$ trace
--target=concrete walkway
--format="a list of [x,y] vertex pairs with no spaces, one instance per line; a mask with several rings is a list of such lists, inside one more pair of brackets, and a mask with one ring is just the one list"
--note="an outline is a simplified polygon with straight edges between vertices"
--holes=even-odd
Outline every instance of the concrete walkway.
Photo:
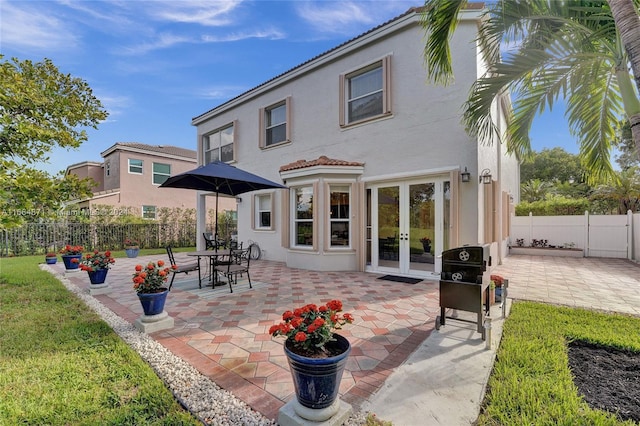
[[[369,398],[362,408],[376,413],[380,418],[391,421],[397,426],[464,425],[472,425],[478,415],[502,331],[501,312],[495,305],[492,309],[492,336],[491,349],[487,350],[480,336],[467,328],[447,324],[438,331],[434,331],[407,360],[385,382],[381,389]],[[566,258],[535,256],[511,256],[501,265],[492,269],[492,273],[501,275],[509,280],[509,299],[526,300],[636,315],[640,315],[640,266],[627,260],[598,258]]]
[[[227,287],[199,288],[192,276],[177,278],[165,308],[175,320],[174,329],[153,333],[152,337],[223,387],[269,418],[276,419],[279,408],[293,398],[293,387],[283,351],[281,339],[272,339],[267,330],[286,309],[336,298],[343,300],[345,311],[353,314],[357,321],[340,332],[352,343],[352,352],[340,389],[341,398],[358,410],[368,410],[398,426],[472,424],[477,418],[501,333],[503,320],[497,305],[492,308],[491,344],[488,348],[473,324],[450,321],[438,331],[434,330],[436,317],[439,313],[438,281],[426,281],[413,285],[379,280],[377,274],[320,272],[291,269],[281,263],[260,260],[252,266],[253,290],[241,282],[232,294]],[[509,297],[640,315],[640,267],[626,260],[590,258],[559,258],[535,256],[513,256],[491,271],[509,279]],[[149,256],[136,259],[119,259],[107,278],[111,292],[95,297],[118,315],[132,323],[141,315],[141,307],[131,286],[131,277],[135,264],[163,259],[167,256]],[[77,287],[89,289],[86,273],[65,274]],[[183,254],[178,254],[177,262],[192,261]],[[62,273],[64,267],[59,264],[55,267]]]

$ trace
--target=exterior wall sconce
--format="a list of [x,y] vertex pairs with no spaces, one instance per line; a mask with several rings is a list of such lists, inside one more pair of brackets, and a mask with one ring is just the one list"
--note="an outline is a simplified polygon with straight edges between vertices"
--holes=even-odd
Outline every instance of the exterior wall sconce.
[[466,166],[464,172],[461,173],[461,181],[464,182],[470,182],[470,171],[469,173]]
[[487,168],[481,171],[479,178],[479,183],[487,184],[491,184],[492,180],[491,173],[490,169]]
[[236,197],[236,201],[237,203],[241,203],[242,202],[242,198],[240,197]]

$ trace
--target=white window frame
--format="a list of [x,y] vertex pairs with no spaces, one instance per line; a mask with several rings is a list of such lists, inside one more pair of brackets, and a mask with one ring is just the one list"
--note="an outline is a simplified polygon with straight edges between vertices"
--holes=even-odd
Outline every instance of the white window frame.
[[[143,167],[144,161],[139,159],[130,159],[132,158],[128,159],[128,173],[142,175],[143,173]],[[138,164],[134,165],[133,166],[132,161],[140,162],[139,166]],[[134,171],[133,172],[132,167],[139,168],[139,171]]]
[[[328,193],[329,199],[328,199],[329,225],[327,228],[327,236],[329,243],[329,247],[332,249],[350,249],[352,242],[352,223],[351,219],[353,206],[353,200],[351,186],[349,183],[332,183],[328,185],[329,188]],[[346,218],[340,217],[333,217],[332,213],[331,196],[333,192],[347,193],[348,197],[348,212]],[[347,227],[347,244],[334,245],[333,242],[340,239],[338,235],[332,235],[332,223],[346,223]]]
[[[204,163],[205,165],[215,161],[215,159],[229,163],[236,161],[236,142],[237,122],[233,121],[202,136],[202,151]],[[231,145],[232,152],[231,153],[231,159],[222,159],[223,151],[222,153],[223,148],[228,146]],[[223,144],[223,134],[229,129],[231,129],[231,141]],[[212,152],[217,151],[216,155],[208,154]],[[208,150],[207,147],[207,142],[209,142]]]
[[[267,194],[258,194],[254,195],[253,201],[254,207],[253,230],[274,230],[274,211],[273,196],[272,192]],[[269,221],[269,225],[267,226],[262,225],[261,217],[263,213],[269,213],[270,220]],[[266,207],[260,201],[266,199]]]
[[[296,248],[307,249],[313,249],[315,244],[315,216],[315,210],[316,204],[315,200],[316,196],[315,189],[315,185],[309,184],[295,187],[291,189],[291,246]],[[299,219],[297,213],[297,195],[300,190],[306,190],[311,192],[311,218]],[[302,224],[307,223],[311,225],[311,244],[302,244],[298,243],[298,224]]]
[[[141,210],[142,218],[147,219],[156,220],[157,218],[157,206],[151,205],[143,205]],[[146,217],[147,212],[151,212],[153,213],[153,217]]]
[[[165,163],[153,162],[152,167],[152,184],[155,185],[160,185],[166,181],[171,175],[171,164],[169,163]],[[156,165],[168,166],[169,168],[169,172],[167,173],[158,172],[154,169]],[[166,179],[159,183],[156,182],[156,176],[166,176]]]
[[[375,120],[392,115],[391,100],[391,54],[372,62],[355,70],[340,75],[340,93],[339,118],[341,127],[347,127],[369,121]],[[379,91],[382,91],[382,109],[381,113],[354,120],[349,121],[349,103],[358,98],[350,99],[349,94],[350,80],[378,68],[382,69],[382,76],[381,89],[373,92],[362,95],[359,98],[363,98]]]
[[[259,113],[259,147],[262,149],[270,148],[281,145],[286,144],[291,142],[291,98],[290,96],[280,101],[263,108],[260,108]],[[270,144],[267,144],[267,131],[272,128],[285,124],[285,140],[274,142]],[[282,106],[285,106],[285,121],[278,123],[275,125],[269,125],[270,120],[269,119],[271,111]]]
[[105,174],[108,178],[110,175],[110,161],[106,161],[105,164]]

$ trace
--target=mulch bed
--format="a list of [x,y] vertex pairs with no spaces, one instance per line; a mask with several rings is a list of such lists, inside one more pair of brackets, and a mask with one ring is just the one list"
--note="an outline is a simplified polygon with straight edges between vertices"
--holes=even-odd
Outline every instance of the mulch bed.
[[617,415],[621,420],[632,420],[640,423],[640,353],[636,353],[579,341],[569,343],[569,366],[574,377],[574,381],[580,393],[591,408],[607,411]]

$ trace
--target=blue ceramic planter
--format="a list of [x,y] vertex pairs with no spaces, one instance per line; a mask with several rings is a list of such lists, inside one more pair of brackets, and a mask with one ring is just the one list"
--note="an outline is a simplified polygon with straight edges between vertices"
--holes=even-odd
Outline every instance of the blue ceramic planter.
[[57,257],[45,257],[46,264],[56,264],[57,262]]
[[[76,255],[63,255],[61,256],[64,263],[66,269],[69,270],[75,270],[79,268],[81,257],[82,259],[82,254],[78,254]],[[77,258],[78,262],[73,262],[72,260]]]
[[164,291],[157,293],[138,293],[139,299],[143,308],[144,314],[148,316],[160,314],[164,309],[166,298],[169,292],[166,288]]
[[293,378],[296,395],[298,402],[305,407],[313,409],[321,409],[331,406],[337,397],[342,376],[347,359],[351,349],[349,340],[337,334],[333,334],[337,341],[328,343],[327,347],[339,348],[343,352],[338,355],[327,358],[311,358],[298,355],[290,350],[285,342],[285,351]]
[[135,258],[138,256],[139,252],[139,248],[125,248],[125,252],[127,257],[130,258]]
[[91,284],[102,284],[105,282],[108,270],[109,269],[103,269],[95,271],[91,272],[88,272],[89,277]]

